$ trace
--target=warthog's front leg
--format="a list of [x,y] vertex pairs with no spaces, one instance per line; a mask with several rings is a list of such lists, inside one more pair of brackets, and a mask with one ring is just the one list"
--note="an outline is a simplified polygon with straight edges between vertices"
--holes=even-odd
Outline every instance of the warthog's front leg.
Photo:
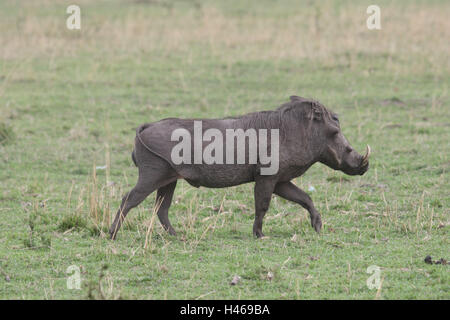
[[259,178],[255,180],[254,194],[255,200],[255,219],[253,227],[253,233],[256,237],[260,238],[264,236],[262,230],[263,218],[269,207],[271,199],[275,185],[274,181],[268,177],[264,177],[260,176]]
[[283,183],[278,183],[275,187],[274,193],[283,198],[294,202],[299,204],[303,207],[309,212],[311,220],[312,227],[319,233],[322,226],[321,217],[319,213],[315,208],[310,196],[291,182],[281,182]]

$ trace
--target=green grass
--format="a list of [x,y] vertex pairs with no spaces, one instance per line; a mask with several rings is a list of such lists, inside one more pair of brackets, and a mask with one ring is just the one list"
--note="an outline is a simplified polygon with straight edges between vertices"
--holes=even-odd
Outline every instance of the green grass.
[[[443,1],[405,1],[395,5],[382,1],[382,31],[370,31],[365,28],[365,2],[357,5],[344,1],[300,5],[293,1],[254,3],[245,6],[241,1],[201,2],[128,1],[98,2],[81,1],[82,30],[65,30],[65,3],[34,2],[18,7],[11,0],[0,3],[0,299],[86,299],[91,298],[170,299],[450,299],[449,266],[424,264],[425,256],[449,259],[449,150],[450,130],[448,38],[449,4]],[[155,194],[131,211],[115,242],[107,240],[105,233],[124,193],[133,187],[138,175],[130,157],[137,125],[167,117],[222,117],[278,107],[293,94],[315,98],[340,115],[342,130],[354,148],[362,152],[368,143],[373,149],[369,172],[361,177],[350,177],[317,163],[295,183],[306,191],[312,185],[316,191],[309,192],[325,224],[320,236],[311,228],[307,212],[299,206],[274,196],[263,225],[267,239],[255,240],[251,233],[254,215],[253,184],[224,189],[197,189],[179,181],[169,216],[178,234],[175,238],[166,234],[153,214]],[[368,289],[366,269],[373,264],[381,267],[382,288],[378,291]],[[67,268],[72,265],[81,267],[82,290],[67,290]],[[235,286],[229,285],[235,274],[243,279]],[[106,170],[94,169],[107,164]],[[95,289],[100,281],[103,290]]]

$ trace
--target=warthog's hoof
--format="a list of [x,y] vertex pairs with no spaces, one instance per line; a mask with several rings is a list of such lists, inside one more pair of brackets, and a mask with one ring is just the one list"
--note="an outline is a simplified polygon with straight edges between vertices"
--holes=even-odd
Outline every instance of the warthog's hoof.
[[320,233],[322,226],[321,216],[319,215],[317,215],[313,217],[311,219],[312,228],[313,227],[317,233]]
[[109,231],[109,239],[111,240],[115,240],[116,238],[117,232],[118,231],[112,228]]
[[265,236],[262,231],[263,230],[254,230],[253,232],[254,236],[258,237],[256,238],[261,238],[265,237]]

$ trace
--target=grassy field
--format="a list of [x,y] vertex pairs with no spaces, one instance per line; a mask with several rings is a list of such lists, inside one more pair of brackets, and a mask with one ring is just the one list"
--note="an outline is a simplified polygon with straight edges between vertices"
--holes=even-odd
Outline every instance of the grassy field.
[[[366,23],[366,1],[160,1],[75,1],[81,8],[81,30],[66,29],[68,1],[5,1],[0,1],[0,298],[7,299],[363,299],[450,299],[449,266],[425,264],[425,256],[449,259],[450,49],[450,3],[446,1],[380,1],[382,30],[367,30]],[[264,222],[265,240],[252,237],[253,211],[253,184],[224,189],[196,189],[180,180],[169,215],[178,234],[175,238],[165,233],[154,213],[155,193],[130,213],[115,243],[105,235],[123,194],[136,184],[137,172],[130,158],[137,125],[169,117],[223,117],[276,108],[293,94],[315,98],[340,115],[342,130],[352,145],[362,153],[367,143],[372,147],[371,168],[363,177],[350,177],[318,163],[294,183],[309,192],[323,218],[323,232],[318,236],[311,227],[306,210],[274,196]],[[81,269],[82,290],[68,290],[66,269],[73,264]],[[366,284],[371,264],[381,267],[381,288],[370,290]],[[242,277],[236,286],[229,285],[234,275]]]

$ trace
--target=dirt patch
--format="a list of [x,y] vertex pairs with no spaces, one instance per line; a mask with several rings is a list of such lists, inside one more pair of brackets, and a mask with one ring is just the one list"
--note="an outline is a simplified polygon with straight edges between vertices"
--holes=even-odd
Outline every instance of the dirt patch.
[[381,101],[383,105],[401,105],[401,106],[405,105],[405,102],[400,99],[396,97],[392,97],[388,99],[385,99]]

